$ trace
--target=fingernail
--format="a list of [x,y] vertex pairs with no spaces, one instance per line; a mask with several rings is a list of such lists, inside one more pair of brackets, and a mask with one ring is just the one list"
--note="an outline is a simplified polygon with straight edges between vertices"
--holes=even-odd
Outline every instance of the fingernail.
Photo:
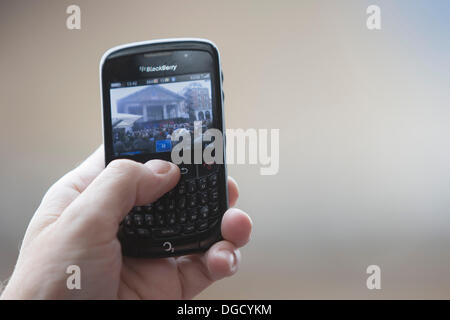
[[152,171],[156,173],[157,174],[165,174],[171,170],[172,164],[169,162],[157,159],[153,159],[155,160],[151,160],[146,163],[147,166],[152,169]]
[[222,250],[220,251],[219,252],[220,256],[227,260],[230,270],[234,267],[236,259],[234,253],[227,250]]

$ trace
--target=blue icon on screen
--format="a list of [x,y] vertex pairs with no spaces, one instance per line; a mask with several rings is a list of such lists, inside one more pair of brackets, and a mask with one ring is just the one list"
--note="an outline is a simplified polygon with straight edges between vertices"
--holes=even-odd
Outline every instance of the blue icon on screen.
[[171,144],[171,140],[169,139],[167,140],[160,140],[156,141],[156,152],[166,152],[170,151],[172,146]]

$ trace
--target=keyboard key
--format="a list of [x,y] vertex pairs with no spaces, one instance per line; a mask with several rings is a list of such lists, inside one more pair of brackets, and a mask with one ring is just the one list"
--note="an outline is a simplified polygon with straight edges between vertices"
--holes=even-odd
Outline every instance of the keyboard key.
[[179,195],[184,195],[186,192],[186,186],[184,182],[179,182],[178,187],[177,185],[177,190]]
[[131,236],[135,235],[135,231],[133,229],[126,227],[124,227],[123,230],[126,235]]
[[186,198],[185,196],[181,196],[178,200],[177,206],[179,210],[185,209],[186,205]]
[[158,215],[157,213],[155,217],[156,221],[156,224],[161,226],[165,224],[165,222],[164,215],[162,213],[158,213]]
[[123,224],[128,227],[131,227],[132,225],[132,219],[130,215],[127,215],[124,219]]
[[203,163],[203,164],[198,166],[199,170],[199,174],[200,176],[204,176],[209,174],[215,172],[217,168],[217,165],[215,164],[209,164]]
[[185,211],[182,211],[178,212],[178,221],[180,224],[184,224],[187,220],[187,216]]
[[193,224],[186,224],[183,230],[184,235],[185,234],[189,234],[195,231],[195,225]]
[[196,184],[195,180],[188,180],[187,182],[186,180],[187,191],[188,193],[192,193],[196,192]]
[[206,230],[208,227],[208,221],[206,220],[202,220],[204,221],[199,221],[198,225],[197,226],[197,230],[200,231]]
[[217,189],[218,188],[214,188],[209,191],[209,197],[211,201],[217,201],[219,198],[219,193]]
[[198,193],[198,202],[200,205],[204,205],[208,203],[208,193],[206,192],[200,192],[202,193]]
[[167,208],[167,210],[172,211],[175,209],[175,199],[171,198],[172,199],[167,199],[167,204],[166,202]]
[[200,217],[204,219],[208,217],[209,213],[209,209],[208,206],[204,206],[200,208]]
[[158,229],[153,229],[152,232],[154,238],[164,238],[171,237],[175,236],[179,234],[181,229],[179,226],[175,226],[166,228]]
[[134,214],[133,218],[134,220],[134,224],[137,226],[143,226],[144,222],[143,220],[143,216],[139,214]]
[[190,194],[192,195],[188,195],[187,200],[188,206],[191,207],[195,207],[197,204],[197,195],[195,194]]
[[133,208],[133,211],[137,213],[142,213],[143,211],[143,210],[141,206],[137,206]]
[[217,185],[218,178],[218,174],[214,173],[216,174],[213,174],[208,177],[208,181],[209,187],[216,187]]
[[207,179],[208,178],[204,177],[197,180],[197,186],[199,191],[203,191],[206,190],[207,186],[208,186]]
[[192,164],[180,164],[179,166],[180,170],[181,178],[188,179],[195,177],[196,173],[196,170],[194,165]]
[[136,231],[137,235],[141,237],[149,237],[150,235],[150,231],[146,229],[141,228],[137,228]]
[[153,204],[149,204],[143,207],[143,211],[146,213],[152,213],[153,211]]
[[173,213],[169,213],[167,217],[167,221],[168,225],[174,225],[176,222],[176,217],[175,213],[171,212]]
[[213,228],[218,224],[219,220],[220,219],[216,218],[214,219],[210,219],[209,223],[209,227],[210,229]]
[[219,206],[217,202],[216,202],[209,204],[209,211],[212,216],[218,215],[219,213]]
[[155,204],[155,207],[158,212],[162,212],[165,211],[165,207],[163,202],[162,200],[158,200]]
[[196,208],[192,208],[188,210],[188,216],[189,220],[193,222],[194,220],[195,222],[198,218],[198,210]]
[[144,217],[145,224],[148,226],[153,226],[155,225],[155,221],[154,216],[153,214],[145,214]]

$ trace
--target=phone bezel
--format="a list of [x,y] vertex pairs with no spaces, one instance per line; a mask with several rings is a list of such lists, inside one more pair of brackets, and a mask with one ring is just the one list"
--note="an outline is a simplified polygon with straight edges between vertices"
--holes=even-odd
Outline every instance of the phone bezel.
[[[112,137],[111,114],[109,96],[109,87],[110,79],[104,76],[105,66],[113,59],[129,55],[140,54],[144,52],[154,52],[172,50],[197,50],[206,52],[211,55],[213,62],[211,72],[213,107],[213,119],[214,127],[220,130],[223,134],[224,139],[223,144],[223,165],[219,165],[219,192],[221,195],[219,200],[221,211],[224,212],[228,209],[228,192],[227,179],[225,127],[224,118],[224,107],[223,102],[224,96],[222,87],[223,75],[221,69],[221,65],[219,52],[216,46],[208,40],[200,39],[184,38],[182,39],[168,39],[133,43],[116,47],[109,50],[103,55],[100,65],[100,80],[103,115],[103,138],[105,145],[105,165],[117,158],[126,158],[142,162],[156,158],[170,161],[170,152],[166,153],[161,153],[147,154],[142,157],[136,156],[124,156],[116,157],[113,155],[112,142]],[[122,239],[123,250],[125,255],[139,257],[155,257],[175,256],[193,253],[205,250],[209,248],[201,245],[202,242],[208,242],[207,238],[221,240],[220,222],[217,227],[207,235],[198,235],[195,241],[189,240],[181,241],[186,244],[178,250],[172,253],[168,252],[151,253],[151,251],[146,251],[146,246],[152,246],[151,241],[145,240]],[[155,72],[154,77],[177,75],[177,73]]]

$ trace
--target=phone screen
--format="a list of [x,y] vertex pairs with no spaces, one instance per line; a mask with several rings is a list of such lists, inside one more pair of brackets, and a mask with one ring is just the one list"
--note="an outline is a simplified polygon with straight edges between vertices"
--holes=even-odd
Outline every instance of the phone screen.
[[211,73],[199,73],[157,78],[142,79],[131,81],[110,83],[111,118],[113,142],[113,152],[115,157],[166,152],[170,152],[173,147],[172,135],[175,130],[187,130],[193,137],[194,121],[200,121],[203,131],[211,128],[213,123],[211,77]]

